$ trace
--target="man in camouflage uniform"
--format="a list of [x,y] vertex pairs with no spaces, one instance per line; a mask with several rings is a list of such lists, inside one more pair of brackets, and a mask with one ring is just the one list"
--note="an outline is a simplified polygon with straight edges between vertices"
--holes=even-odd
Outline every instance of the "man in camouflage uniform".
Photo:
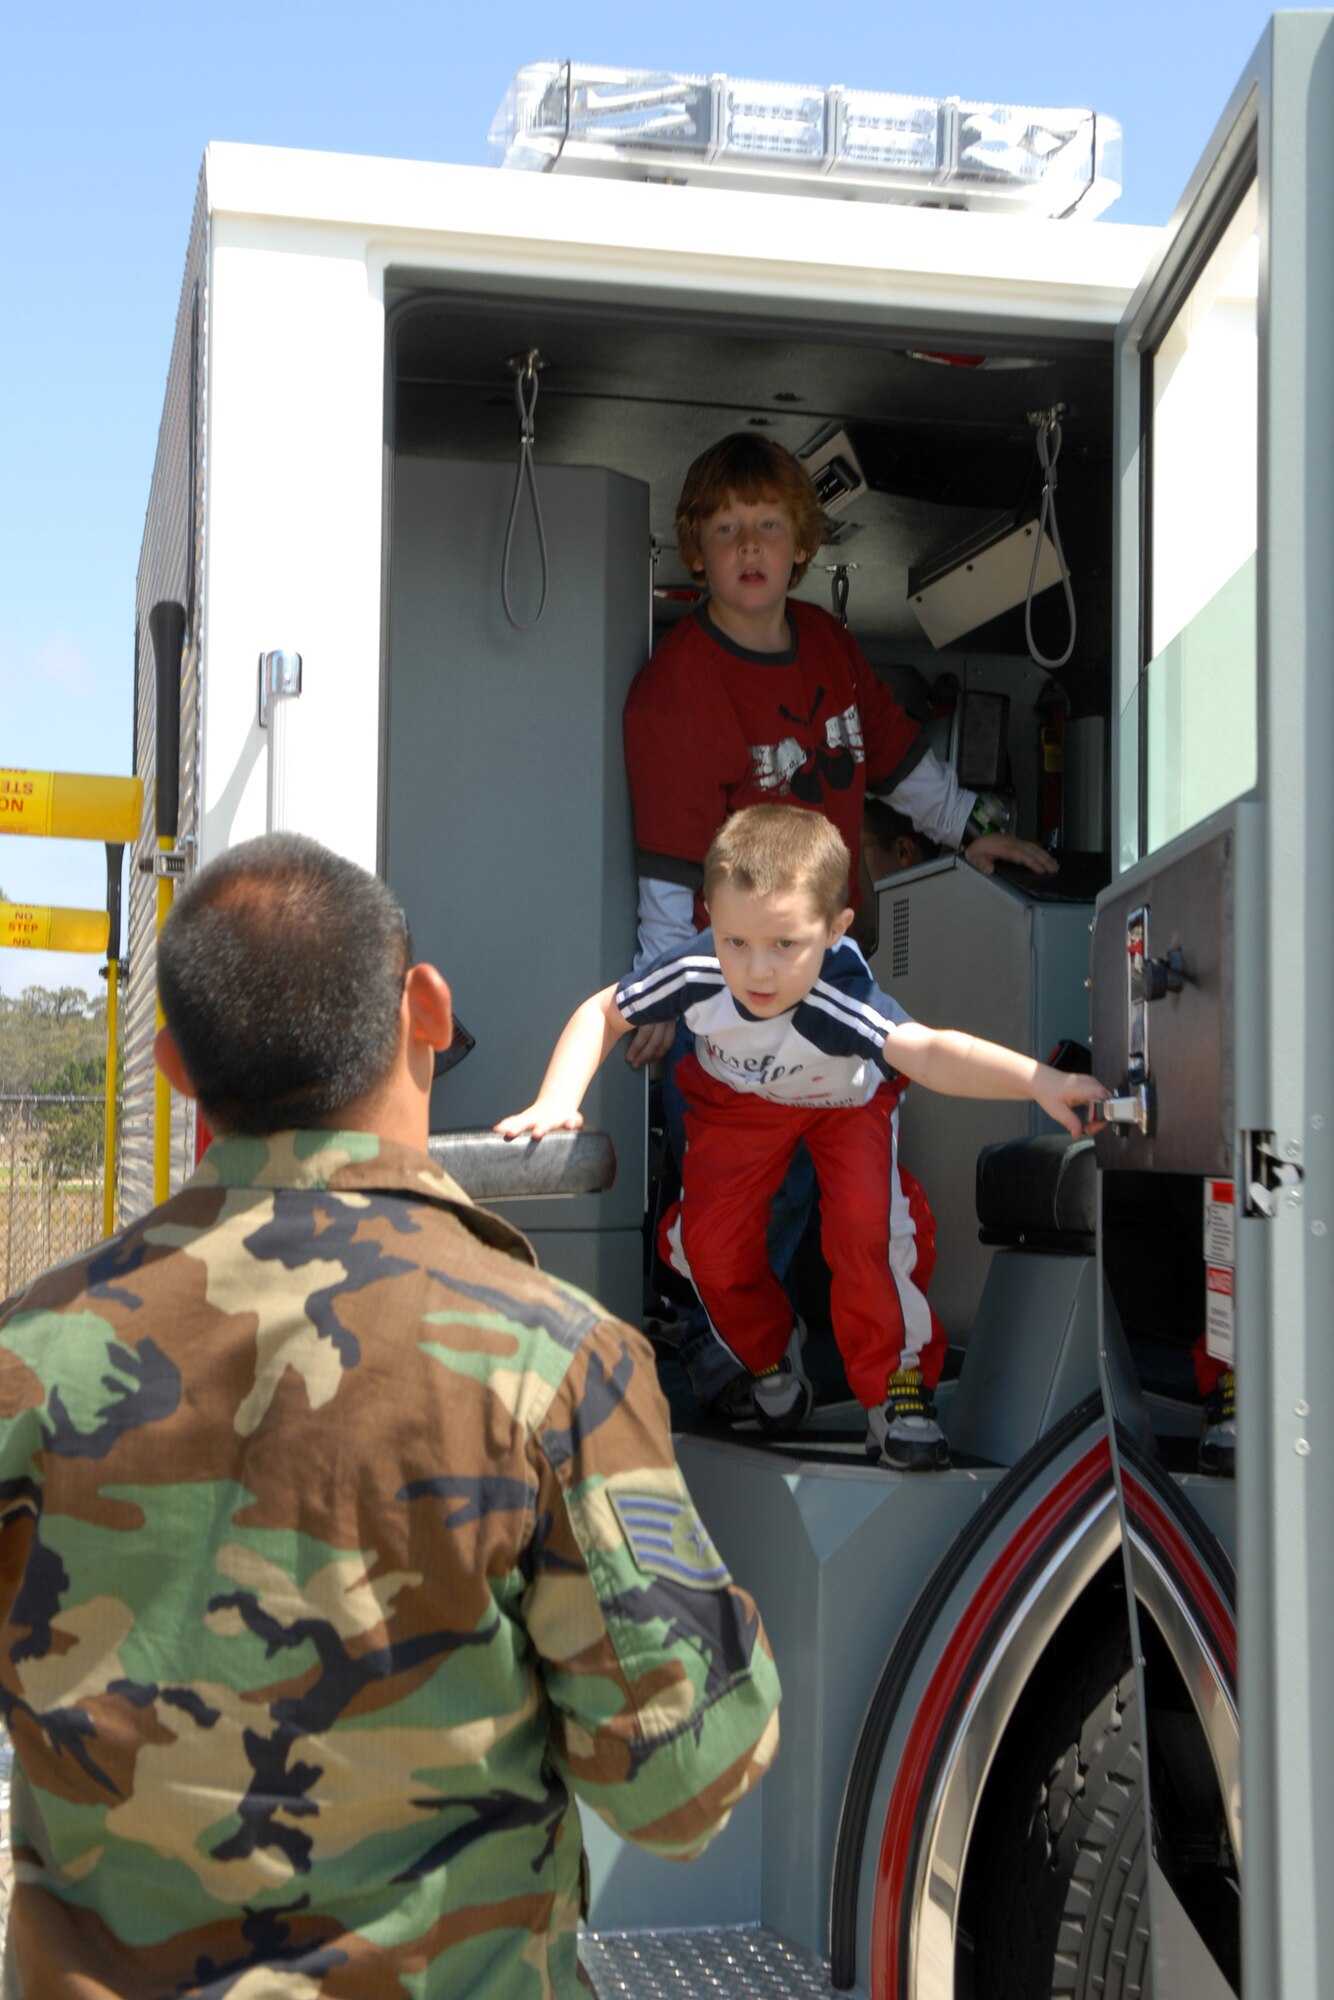
[[0,1704],[16,1750],[12,1836],[17,1870],[4,1991],[31,2000],[243,1995],[249,2000],[573,1993],[583,1857],[575,1793],[629,1838],[668,1856],[695,1854],[771,1761],[777,1742],[777,1675],[754,1607],[718,1558],[682,1484],[648,1346],[577,1290],[541,1274],[522,1235],[472,1204],[425,1153],[433,1055],[450,1040],[449,990],[433,967],[412,964],[403,917],[383,885],[307,840],[277,835],[234,850],[186,887],[161,937],[162,1067],[198,1098],[220,1136],[182,1192],[93,1253],[49,1273],[0,1313]]

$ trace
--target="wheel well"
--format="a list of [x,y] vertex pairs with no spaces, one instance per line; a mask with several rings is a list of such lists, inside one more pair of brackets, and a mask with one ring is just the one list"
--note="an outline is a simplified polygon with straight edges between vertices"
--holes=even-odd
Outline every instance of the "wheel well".
[[1146,1730],[1155,1855],[1174,1892],[1234,1991],[1241,1991],[1239,1870],[1206,1735],[1195,1703],[1164,1635],[1141,1603],[1139,1623],[1147,1713]]
[[1046,1719],[1056,1693],[1082,1665],[1091,1650],[1113,1630],[1124,1631],[1129,1656],[1129,1624],[1122,1557],[1119,1550],[1108,1558],[1067,1612],[1040,1657],[1010,1717],[991,1762],[968,1845],[959,1910],[955,1993],[964,1996],[986,1992],[973,1978],[973,1945],[980,1932],[989,1885],[989,1870],[1005,1838],[1014,1809],[1013,1789],[1019,1773],[1031,1759],[1033,1742],[1044,1740]]
[[[1135,1720],[1147,1749],[1155,1858],[1234,1991],[1240,1987],[1239,1876],[1208,1741],[1196,1707],[1163,1633],[1141,1602],[1137,1611],[1148,1721]],[[1045,1741],[1052,1709],[1073,1678],[1081,1675],[1090,1656],[1120,1632],[1130,1660],[1129,1618],[1120,1552],[1108,1559],[1064,1617],[1037,1664],[1011,1716],[992,1761],[969,1839],[959,1910],[955,1994],[985,2000],[989,1989],[984,1968],[974,1964],[974,1943],[984,1926],[991,1872],[1014,1823],[1014,1787],[1032,1767],[1035,1745]]]

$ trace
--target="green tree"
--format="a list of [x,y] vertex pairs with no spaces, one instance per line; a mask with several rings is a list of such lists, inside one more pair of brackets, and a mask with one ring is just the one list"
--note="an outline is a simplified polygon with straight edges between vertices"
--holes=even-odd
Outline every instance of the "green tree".
[[[44,1159],[58,1179],[86,1178],[96,1167],[103,1146],[106,1063],[106,1000],[69,985],[54,989],[32,985],[18,999],[0,995],[0,1096],[52,1101],[33,1106]],[[90,1099],[86,1102],[58,1102],[60,1098]]]
[[105,1057],[106,1031],[106,1003],[104,995],[93,996],[78,987],[46,988],[32,985],[18,999],[0,994],[0,1095],[31,1095],[50,1087],[51,1080],[65,1073],[69,1064]]
[[90,1058],[73,1060],[38,1087],[35,1096],[55,1100],[38,1108],[38,1119],[45,1136],[46,1159],[57,1180],[85,1178],[93,1173],[101,1159],[104,1137],[105,1054]]

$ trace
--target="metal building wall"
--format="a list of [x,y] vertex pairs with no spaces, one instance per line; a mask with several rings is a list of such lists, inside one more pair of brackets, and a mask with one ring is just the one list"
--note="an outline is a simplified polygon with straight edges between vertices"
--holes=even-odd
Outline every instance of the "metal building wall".
[[[149,633],[150,610],[160,599],[178,599],[188,610],[182,669],[179,847],[193,840],[197,833],[201,646],[203,612],[206,445],[209,218],[205,173],[200,174],[144,530],[136,585],[134,767],[145,783],[145,814],[141,837],[133,853],[128,902],[128,978],[126,983],[124,1101],[120,1209],[122,1222],[143,1212],[153,1204],[154,1037],[156,1016],[156,885],[152,874],[140,871],[157,851],[154,803],[156,706],[153,650]],[[171,1180],[177,1186],[192,1164],[193,1118],[185,1101],[173,1098]]]

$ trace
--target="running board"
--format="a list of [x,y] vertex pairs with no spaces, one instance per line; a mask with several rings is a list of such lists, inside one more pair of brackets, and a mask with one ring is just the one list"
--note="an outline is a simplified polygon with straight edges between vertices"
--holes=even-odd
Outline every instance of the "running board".
[[579,1958],[600,2000],[708,2000],[717,2000],[718,1995],[753,1995],[755,2000],[859,2000],[860,1987],[837,1993],[830,1983],[828,1963],[812,1960],[783,1942],[776,1934],[758,1925],[684,1931],[586,1932],[580,1937]]

